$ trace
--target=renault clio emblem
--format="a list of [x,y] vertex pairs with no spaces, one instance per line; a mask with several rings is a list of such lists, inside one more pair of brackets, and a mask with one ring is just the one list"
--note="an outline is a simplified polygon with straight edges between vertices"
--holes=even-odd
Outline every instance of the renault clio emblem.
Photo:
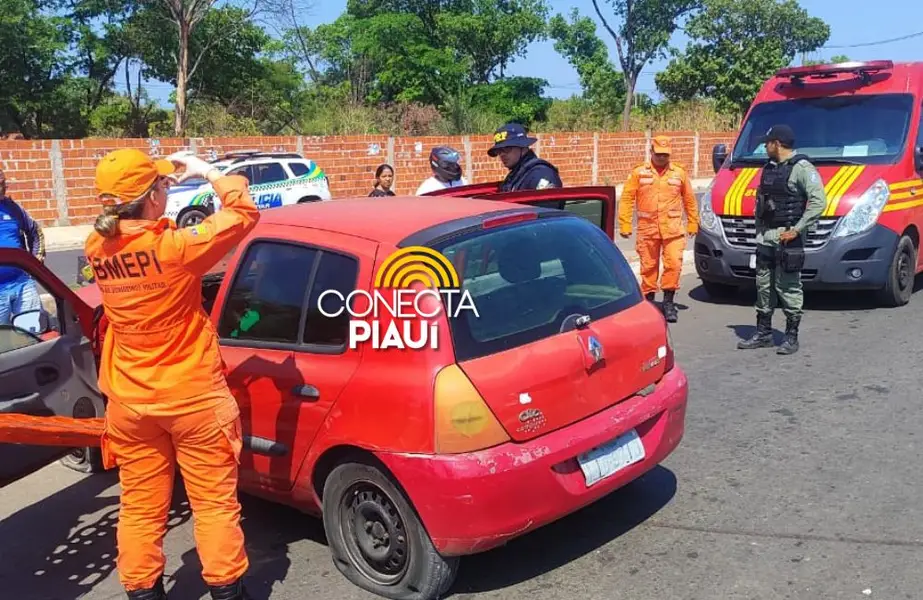
[[590,336],[588,340],[588,351],[594,360],[594,364],[600,362],[603,358],[603,347],[599,340],[595,336]]

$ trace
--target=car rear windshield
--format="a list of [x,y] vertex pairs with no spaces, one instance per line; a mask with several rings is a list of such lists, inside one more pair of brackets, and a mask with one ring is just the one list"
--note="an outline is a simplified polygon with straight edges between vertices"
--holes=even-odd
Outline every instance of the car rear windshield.
[[636,279],[627,261],[603,231],[586,220],[575,216],[557,216],[484,230],[434,246],[456,266],[464,290],[469,292],[477,310],[477,316],[470,310],[450,311],[449,319],[457,360],[462,361],[493,354],[540,340],[560,333],[566,321],[573,323],[573,315],[587,315],[593,320],[599,320],[639,303],[642,299]]
[[806,154],[820,165],[826,160],[855,162],[861,164],[889,164],[895,162],[903,152],[910,129],[914,98],[908,94],[881,94],[814,98],[762,103],[754,107],[742,130],[733,152],[735,163],[758,161],[762,164],[767,158],[765,147],[759,140],[773,125],[786,124],[794,130],[797,152]]

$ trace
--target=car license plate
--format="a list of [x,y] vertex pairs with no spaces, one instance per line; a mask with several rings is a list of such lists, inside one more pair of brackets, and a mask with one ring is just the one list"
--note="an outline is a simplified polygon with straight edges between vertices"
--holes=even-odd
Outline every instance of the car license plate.
[[751,254],[749,258],[749,268],[751,269],[755,269],[756,267],[756,256],[755,254]]
[[585,477],[587,487],[615,474],[629,465],[639,462],[645,458],[645,451],[642,441],[634,429],[629,432],[606,444],[578,456],[578,461]]

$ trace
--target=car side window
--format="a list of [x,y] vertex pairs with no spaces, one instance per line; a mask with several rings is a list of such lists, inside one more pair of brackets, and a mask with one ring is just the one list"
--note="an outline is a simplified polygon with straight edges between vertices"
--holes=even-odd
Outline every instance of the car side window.
[[251,166],[254,172],[254,178],[250,183],[257,184],[264,184],[282,181],[289,179],[288,175],[280,163],[272,163],[257,164]]
[[64,333],[58,318],[59,299],[49,293],[47,289],[15,266],[0,263],[0,277],[8,280],[0,288],[0,354],[35,345],[59,337]]
[[254,175],[252,171],[252,167],[248,165],[234,169],[228,172],[227,175],[242,175],[247,178],[249,183],[254,185]]
[[282,242],[256,242],[247,249],[228,294],[218,328],[219,338],[271,343],[296,344],[301,321],[302,310],[311,274],[319,252],[315,249]]
[[[307,309],[307,317],[303,334],[304,344],[338,347],[345,345],[348,339],[350,315],[345,309],[336,317],[326,316],[336,312],[344,306],[343,299],[347,298],[356,288],[359,264],[356,259],[332,252],[324,252],[321,257],[317,272],[313,281]],[[339,294],[323,293],[328,291],[335,291]]]
[[309,169],[307,165],[303,163],[295,162],[289,162],[288,165],[295,177],[300,177],[309,174]]
[[602,200],[594,199],[574,199],[572,200],[566,200],[564,210],[577,215],[583,218],[604,230],[605,204]]

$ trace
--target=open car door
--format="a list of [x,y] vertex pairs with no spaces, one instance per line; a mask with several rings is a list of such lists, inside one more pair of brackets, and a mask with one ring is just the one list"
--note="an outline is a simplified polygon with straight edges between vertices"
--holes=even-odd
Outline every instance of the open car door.
[[494,182],[470,184],[469,185],[436,190],[422,194],[422,196],[438,196],[461,197],[470,197],[475,194],[492,193],[498,192],[502,181]]
[[10,323],[0,324],[0,488],[21,478],[83,446],[98,446],[103,427],[104,402],[97,385],[97,366],[91,345],[94,311],[47,268],[29,253],[18,249],[0,249],[0,267],[18,268],[36,284],[40,297],[40,308],[27,310],[11,315]]
[[[580,187],[550,188],[541,190],[527,190],[511,192],[476,193],[467,195],[473,198],[505,201],[559,209],[574,213],[590,221],[605,231],[610,239],[615,239],[616,195],[615,188],[608,186],[584,186]],[[457,190],[465,188],[453,188]]]

